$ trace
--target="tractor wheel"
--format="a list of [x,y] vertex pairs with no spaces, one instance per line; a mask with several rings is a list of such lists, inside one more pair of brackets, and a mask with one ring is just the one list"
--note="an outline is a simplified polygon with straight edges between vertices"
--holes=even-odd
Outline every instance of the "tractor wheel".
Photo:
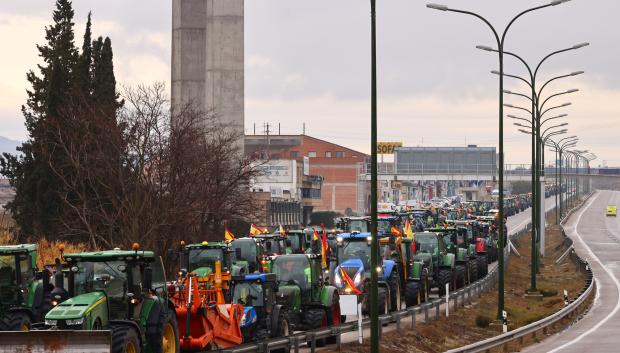
[[29,331],[31,326],[30,319],[28,315],[24,313],[14,312],[15,313],[10,313],[5,316],[0,322],[0,331]]
[[388,305],[386,293],[386,289],[379,286],[378,291],[377,301],[378,311],[378,315],[383,315],[388,313]]
[[407,307],[411,307],[419,304],[421,300],[421,293],[422,289],[420,287],[420,283],[418,282],[408,282],[406,285],[405,297],[406,305]]
[[112,344],[111,353],[141,353],[141,346],[139,337],[137,332],[132,327],[126,326],[117,326],[112,328]]
[[452,281],[452,271],[447,269],[442,269],[439,271],[438,278],[438,292],[440,297],[442,297],[446,295],[446,284],[450,284]]
[[170,313],[161,315],[155,330],[150,335],[147,330],[147,343],[148,341],[152,352],[157,353],[176,353],[180,352],[178,327],[175,314],[170,311],[168,312]]
[[[282,309],[279,313],[277,320],[278,319],[276,332],[271,332],[271,337],[286,337],[291,335],[292,329],[290,325],[288,317]],[[289,353],[291,348],[281,348],[283,349],[272,350],[272,352],[277,353]]]
[[459,289],[465,286],[465,279],[466,269],[464,265],[457,265],[455,270],[456,278],[456,285],[455,289]]
[[[339,298],[336,292],[332,298],[331,307],[326,308],[327,312],[327,318],[329,326],[337,326],[341,324],[341,320],[342,316],[340,311]],[[334,344],[338,341],[336,336],[331,336],[326,339],[326,344]]]
[[428,274],[425,274],[422,278],[420,291],[421,290],[422,291],[420,300],[423,303],[428,301],[431,293],[431,284],[429,280]]
[[400,278],[396,272],[392,272],[388,280],[388,284],[390,289],[390,311],[399,311],[401,307],[401,303],[402,299],[401,292]]
[[[303,315],[304,325],[307,330],[315,330],[328,325],[326,311],[323,309],[311,309],[306,311]],[[325,339],[316,339],[316,346],[321,347],[325,345]],[[309,348],[311,346],[311,342],[309,340],[307,343]]]
[[477,257],[477,270],[479,278],[482,278],[487,275],[488,264],[484,255]]
[[471,284],[478,280],[478,270],[477,257],[473,259],[470,259],[468,263],[469,275],[469,284]]

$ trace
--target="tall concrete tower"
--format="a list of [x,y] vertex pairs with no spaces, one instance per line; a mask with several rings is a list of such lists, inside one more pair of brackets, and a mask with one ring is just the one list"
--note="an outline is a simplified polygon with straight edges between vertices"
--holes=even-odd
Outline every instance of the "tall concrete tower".
[[223,122],[230,123],[243,135],[244,123],[244,0],[172,0],[172,79],[171,96],[173,108],[191,102],[201,109],[215,112]]

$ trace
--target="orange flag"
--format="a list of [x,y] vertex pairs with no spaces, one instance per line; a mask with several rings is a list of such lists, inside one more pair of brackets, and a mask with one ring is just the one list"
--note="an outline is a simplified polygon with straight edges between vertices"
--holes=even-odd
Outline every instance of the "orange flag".
[[393,226],[391,228],[391,234],[395,235],[396,236],[402,236],[402,233],[397,227]]
[[414,233],[412,229],[411,224],[409,219],[407,219],[405,224],[405,228],[404,232],[407,238],[412,238]]
[[319,241],[319,237],[318,233],[316,229],[313,229],[313,240],[315,241]]
[[328,247],[327,236],[326,231],[324,225],[320,225],[322,226],[322,236],[321,247],[322,261],[322,265],[323,269],[327,269],[328,268],[327,263],[327,255]]
[[286,233],[284,229],[280,223],[279,228],[279,232],[282,237],[285,237],[286,235]]
[[235,237],[233,233],[229,231],[227,227],[225,227],[225,235],[224,237],[226,242],[232,241],[236,238]]

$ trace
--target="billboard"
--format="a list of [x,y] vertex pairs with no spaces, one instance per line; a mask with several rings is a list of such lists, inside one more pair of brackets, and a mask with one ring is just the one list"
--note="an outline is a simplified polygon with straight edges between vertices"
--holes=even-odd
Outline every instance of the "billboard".
[[378,142],[377,147],[377,153],[380,154],[394,154],[396,148],[401,147],[402,147],[403,143],[401,142]]
[[256,178],[259,183],[293,183],[296,178],[296,160],[273,160],[265,163],[257,168],[261,171],[261,175]]

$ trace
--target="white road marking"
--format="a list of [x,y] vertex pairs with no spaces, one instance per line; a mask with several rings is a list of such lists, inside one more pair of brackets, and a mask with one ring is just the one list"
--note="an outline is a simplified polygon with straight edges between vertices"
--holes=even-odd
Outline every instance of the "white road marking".
[[[620,283],[613,273],[609,270],[586,244],[578,233],[577,227],[580,222],[582,216],[592,203],[601,194],[597,193],[597,197],[590,199],[586,207],[581,209],[574,228],[576,237],[584,248],[585,248],[590,255],[592,259],[594,259],[614,282],[619,294],[620,292]],[[586,336],[595,331],[605,323],[620,310],[620,297],[616,304],[616,305],[612,311],[602,320],[593,327],[583,333],[574,339],[552,350],[547,353],[555,353],[578,342]],[[599,298],[600,293],[599,288],[601,287],[597,284],[597,292],[596,297]]]

